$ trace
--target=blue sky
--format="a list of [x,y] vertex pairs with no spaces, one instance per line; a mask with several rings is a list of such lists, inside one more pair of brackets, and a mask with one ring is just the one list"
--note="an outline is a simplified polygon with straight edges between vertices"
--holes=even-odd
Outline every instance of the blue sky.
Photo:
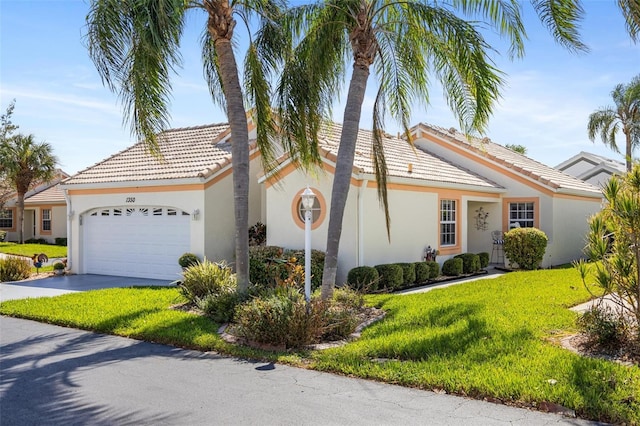
[[[122,110],[116,95],[104,87],[83,43],[83,36],[88,3],[81,0],[0,0],[0,109],[4,112],[10,100],[17,99],[13,121],[20,126],[20,132],[34,134],[37,140],[51,143],[64,171],[74,173],[126,148],[135,142],[123,120]],[[616,84],[628,82],[640,72],[640,45],[634,45],[626,32],[621,14],[613,0],[584,0],[586,16],[581,29],[583,40],[591,49],[590,53],[575,55],[561,48],[541,25],[527,1],[523,2],[529,39],[526,44],[526,57],[512,61],[507,58],[505,45],[494,44],[499,51],[494,58],[498,67],[507,74],[501,101],[496,107],[486,135],[499,144],[513,143],[526,146],[530,157],[552,167],[583,150],[622,160],[621,156],[604,147],[599,141],[592,143],[587,139],[586,126],[589,114],[598,108],[612,103],[610,93]],[[174,78],[171,111],[171,128],[225,122],[224,113],[211,102],[203,79],[197,39],[204,24],[203,15],[193,15],[189,20],[182,51],[184,66]],[[415,106],[411,123],[424,122],[446,127],[459,127],[443,100],[440,89],[434,86],[429,107]],[[373,93],[371,89],[364,105],[362,127],[369,128]],[[336,121],[341,121],[343,103],[334,107]],[[395,123],[387,121],[387,130],[396,133]],[[373,86],[376,80],[370,79],[369,87]]]

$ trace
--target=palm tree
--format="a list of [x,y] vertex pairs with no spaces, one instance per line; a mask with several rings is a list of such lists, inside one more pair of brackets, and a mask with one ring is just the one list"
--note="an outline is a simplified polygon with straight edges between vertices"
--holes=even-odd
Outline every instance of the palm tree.
[[[345,60],[352,61],[351,77],[344,113],[342,131],[333,183],[321,297],[329,299],[334,289],[343,216],[348,194],[363,100],[372,66],[380,84],[373,109],[373,150],[379,197],[384,208],[388,234],[390,225],[386,192],[386,163],[381,138],[384,116],[388,113],[402,125],[406,136],[410,140],[408,121],[412,102],[417,100],[426,104],[429,100],[428,87],[433,74],[442,85],[447,102],[466,132],[481,131],[485,128],[502,82],[500,71],[495,68],[487,53],[491,49],[474,25],[457,16],[445,6],[423,0],[330,0],[296,8],[290,13],[288,23],[296,37],[302,37],[291,60],[286,64],[279,90],[279,106],[286,146],[290,151],[297,150],[293,157],[304,165],[318,161],[317,134],[323,114],[328,111],[347,70]],[[525,33],[520,16],[520,6],[517,1],[458,0],[449,3],[465,14],[480,16],[511,41],[510,55],[522,56]],[[587,50],[579,40],[576,25],[583,13],[578,0],[531,0],[539,16],[550,29],[556,39],[570,49]]]
[[640,3],[636,0],[618,0],[617,3],[622,12],[625,19],[625,23],[630,36],[633,41],[637,43],[640,35]]
[[625,154],[627,171],[631,171],[633,160],[632,154],[634,150],[640,143],[640,74],[627,85],[619,84],[615,87],[611,94],[616,107],[604,107],[590,114],[588,124],[588,135],[592,143],[598,134],[605,145],[609,147],[615,152],[620,153],[616,140],[616,135],[620,129],[625,137]]
[[269,59],[268,52],[264,55],[258,50],[258,44],[252,37],[245,59],[245,72],[246,92],[243,96],[234,49],[235,14],[239,15],[243,23],[247,24],[252,15],[257,14],[263,19],[260,37],[268,37],[275,25],[273,19],[280,10],[274,0],[251,1],[207,0],[92,0],[88,18],[88,46],[89,52],[104,82],[112,91],[117,92],[122,101],[127,119],[137,137],[144,140],[151,152],[160,155],[156,135],[168,127],[169,115],[170,73],[181,65],[180,41],[188,10],[206,13],[207,21],[202,38],[202,54],[206,79],[214,102],[220,104],[227,114],[233,140],[232,155],[235,220],[235,265],[239,291],[247,290],[249,281],[248,222],[249,154],[248,120],[244,105],[245,97],[252,106],[257,120],[258,143],[264,165],[272,163],[273,151],[269,144],[269,136],[273,131],[266,68]]
[[45,142],[37,143],[33,135],[19,134],[1,141],[0,150],[0,165],[4,171],[4,175],[6,179],[17,193],[17,220],[19,236],[19,242],[23,244],[24,230],[24,196],[34,182],[46,182],[51,180],[55,174],[57,159],[53,154],[51,145]]

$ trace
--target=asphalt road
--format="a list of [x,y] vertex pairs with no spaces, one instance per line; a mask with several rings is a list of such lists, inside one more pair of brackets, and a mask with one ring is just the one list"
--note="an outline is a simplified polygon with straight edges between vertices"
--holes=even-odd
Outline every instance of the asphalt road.
[[2,426],[25,425],[553,425],[558,424],[583,425],[595,423],[496,404],[285,366],[222,357],[214,354],[185,350],[118,337],[98,334],[0,316],[0,422]]

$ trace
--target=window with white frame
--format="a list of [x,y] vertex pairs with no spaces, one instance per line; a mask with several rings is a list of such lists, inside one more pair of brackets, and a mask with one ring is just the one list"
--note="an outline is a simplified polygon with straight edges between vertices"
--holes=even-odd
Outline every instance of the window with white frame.
[[7,209],[1,209],[0,212],[0,229],[5,228],[10,229],[8,228],[13,228],[13,210]]
[[440,200],[440,246],[447,246],[456,245],[456,200],[444,200]]
[[42,218],[42,231],[51,231],[51,210],[49,209],[43,209],[41,210]]
[[[311,221],[312,224],[316,222],[320,217],[322,209],[318,197],[315,197],[311,211],[312,214]],[[302,203],[302,197],[298,200],[297,207],[298,217],[304,224],[305,220],[305,211],[304,207]]]
[[535,209],[534,202],[513,202],[509,204],[509,228],[520,227],[534,227],[535,221]]

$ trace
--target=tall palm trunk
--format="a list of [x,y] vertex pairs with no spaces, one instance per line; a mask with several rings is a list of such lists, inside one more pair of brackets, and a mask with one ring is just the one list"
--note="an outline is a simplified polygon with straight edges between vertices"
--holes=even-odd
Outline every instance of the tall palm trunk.
[[626,168],[627,172],[631,172],[632,168],[632,162],[633,164],[632,158],[633,148],[631,131],[625,128],[624,132],[626,140],[626,149],[625,154],[626,164]]
[[24,204],[25,192],[18,192],[17,197],[17,212],[16,216],[18,234],[19,238],[19,243],[23,245],[24,239]]
[[323,275],[321,296],[324,301],[332,296],[336,278],[337,264],[343,218],[350,185],[362,107],[369,75],[369,65],[356,63],[354,66],[344,113],[343,125],[337,159],[332,191],[325,260]]
[[232,136],[232,170],[234,197],[235,227],[235,266],[239,293],[248,290],[249,280],[248,210],[249,204],[249,158],[248,123],[244,107],[242,91],[238,76],[238,70],[231,40],[235,23],[231,13],[231,9],[228,5],[223,7],[208,8],[209,16],[208,30],[215,44],[215,49],[218,54],[220,78],[226,102],[226,108]]

